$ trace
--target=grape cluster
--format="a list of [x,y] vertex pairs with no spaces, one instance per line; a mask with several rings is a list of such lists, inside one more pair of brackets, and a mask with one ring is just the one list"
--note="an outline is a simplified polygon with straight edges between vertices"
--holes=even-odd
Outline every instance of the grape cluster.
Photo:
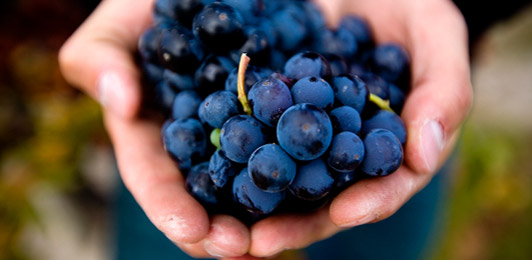
[[143,33],[138,44],[145,85],[152,91],[155,102],[168,119],[162,128],[163,145],[186,178],[186,188],[210,213],[225,212],[246,219],[255,219],[282,211],[310,211],[324,205],[339,192],[359,179],[392,174],[403,162],[403,147],[406,141],[406,128],[399,116],[409,87],[409,56],[397,43],[375,45],[368,24],[358,16],[345,16],[337,28],[328,28],[321,13],[313,3],[305,1],[257,0],[156,0],[153,13],[154,25]]

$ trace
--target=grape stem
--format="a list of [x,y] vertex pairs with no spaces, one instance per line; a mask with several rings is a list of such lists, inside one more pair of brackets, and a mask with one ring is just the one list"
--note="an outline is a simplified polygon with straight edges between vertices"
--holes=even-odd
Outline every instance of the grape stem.
[[246,114],[250,115],[252,114],[252,110],[248,102],[247,96],[245,92],[245,76],[248,65],[250,61],[250,58],[245,54],[247,53],[243,53],[241,56],[238,71],[237,77],[237,81],[238,99],[242,105],[243,109]]
[[370,93],[370,101],[374,103],[380,108],[395,113],[392,109],[391,109],[389,100],[385,100],[376,95],[372,93]]

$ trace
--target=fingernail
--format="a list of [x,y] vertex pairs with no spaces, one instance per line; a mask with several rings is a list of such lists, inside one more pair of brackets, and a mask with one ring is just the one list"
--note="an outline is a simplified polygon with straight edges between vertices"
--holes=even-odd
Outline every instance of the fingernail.
[[219,258],[231,256],[232,253],[225,250],[219,247],[214,243],[212,241],[206,240],[204,242],[204,250],[209,254],[214,257],[219,257]]
[[423,152],[424,161],[427,168],[429,172],[435,172],[438,162],[439,156],[444,146],[443,136],[443,132],[441,124],[433,120],[431,120],[426,122],[422,129],[421,134],[421,141]]
[[127,109],[129,109],[126,104],[127,104],[127,89],[123,79],[117,74],[113,72],[103,72],[98,81],[98,98],[100,103],[103,107],[120,116],[125,117],[128,113]]

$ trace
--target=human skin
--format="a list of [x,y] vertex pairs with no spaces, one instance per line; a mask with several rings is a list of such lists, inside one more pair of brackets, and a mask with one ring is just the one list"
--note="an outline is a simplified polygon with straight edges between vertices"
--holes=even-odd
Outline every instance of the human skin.
[[260,221],[248,228],[234,217],[226,215],[209,216],[197,201],[185,191],[183,176],[163,149],[160,139],[160,123],[138,116],[141,104],[140,73],[133,60],[139,36],[151,23],[151,8],[153,0],[137,1],[133,4],[126,0],[105,0],[68,40],[60,50],[59,59],[62,72],[69,83],[83,90],[102,104],[105,125],[115,150],[118,165],[123,181],[153,224],[181,249],[195,257],[227,257],[248,258],[273,256],[287,249],[302,248],[333,235],[341,230],[385,219],[390,216],[428,183],[454,147],[461,125],[469,112],[473,96],[470,78],[467,44],[467,30],[462,16],[452,2],[447,0],[371,0],[316,0],[325,14],[329,24],[334,26],[344,14],[355,13],[367,19],[372,29],[377,43],[394,42],[404,46],[411,58],[411,91],[408,96],[401,116],[405,123],[408,135],[405,151],[405,164],[389,176],[364,180],[356,183],[338,195],[328,207],[307,215],[286,214],[273,216]]

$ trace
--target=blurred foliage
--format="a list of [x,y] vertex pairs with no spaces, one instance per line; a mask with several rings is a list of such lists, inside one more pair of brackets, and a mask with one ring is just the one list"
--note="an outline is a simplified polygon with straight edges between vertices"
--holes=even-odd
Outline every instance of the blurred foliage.
[[79,166],[82,150],[88,142],[107,143],[101,120],[101,112],[97,104],[71,87],[62,79],[57,62],[57,51],[64,40],[68,37],[95,5],[96,1],[85,1],[83,5],[57,0],[49,1],[32,0],[28,1],[2,1],[0,20],[0,28],[3,32],[0,38],[0,123],[0,259],[28,259],[18,244],[20,232],[26,223],[30,221],[38,223],[39,217],[33,208],[29,198],[33,187],[43,182],[63,192],[75,192],[80,187]]
[[447,211],[449,215],[448,226],[444,235],[441,247],[437,251],[434,259],[532,259],[532,248],[528,246],[532,238],[532,163],[529,158],[532,153],[532,133],[514,133],[511,128],[497,127],[490,127],[472,122],[465,124],[462,140],[458,147],[459,151],[458,162],[454,190],[451,196]]

